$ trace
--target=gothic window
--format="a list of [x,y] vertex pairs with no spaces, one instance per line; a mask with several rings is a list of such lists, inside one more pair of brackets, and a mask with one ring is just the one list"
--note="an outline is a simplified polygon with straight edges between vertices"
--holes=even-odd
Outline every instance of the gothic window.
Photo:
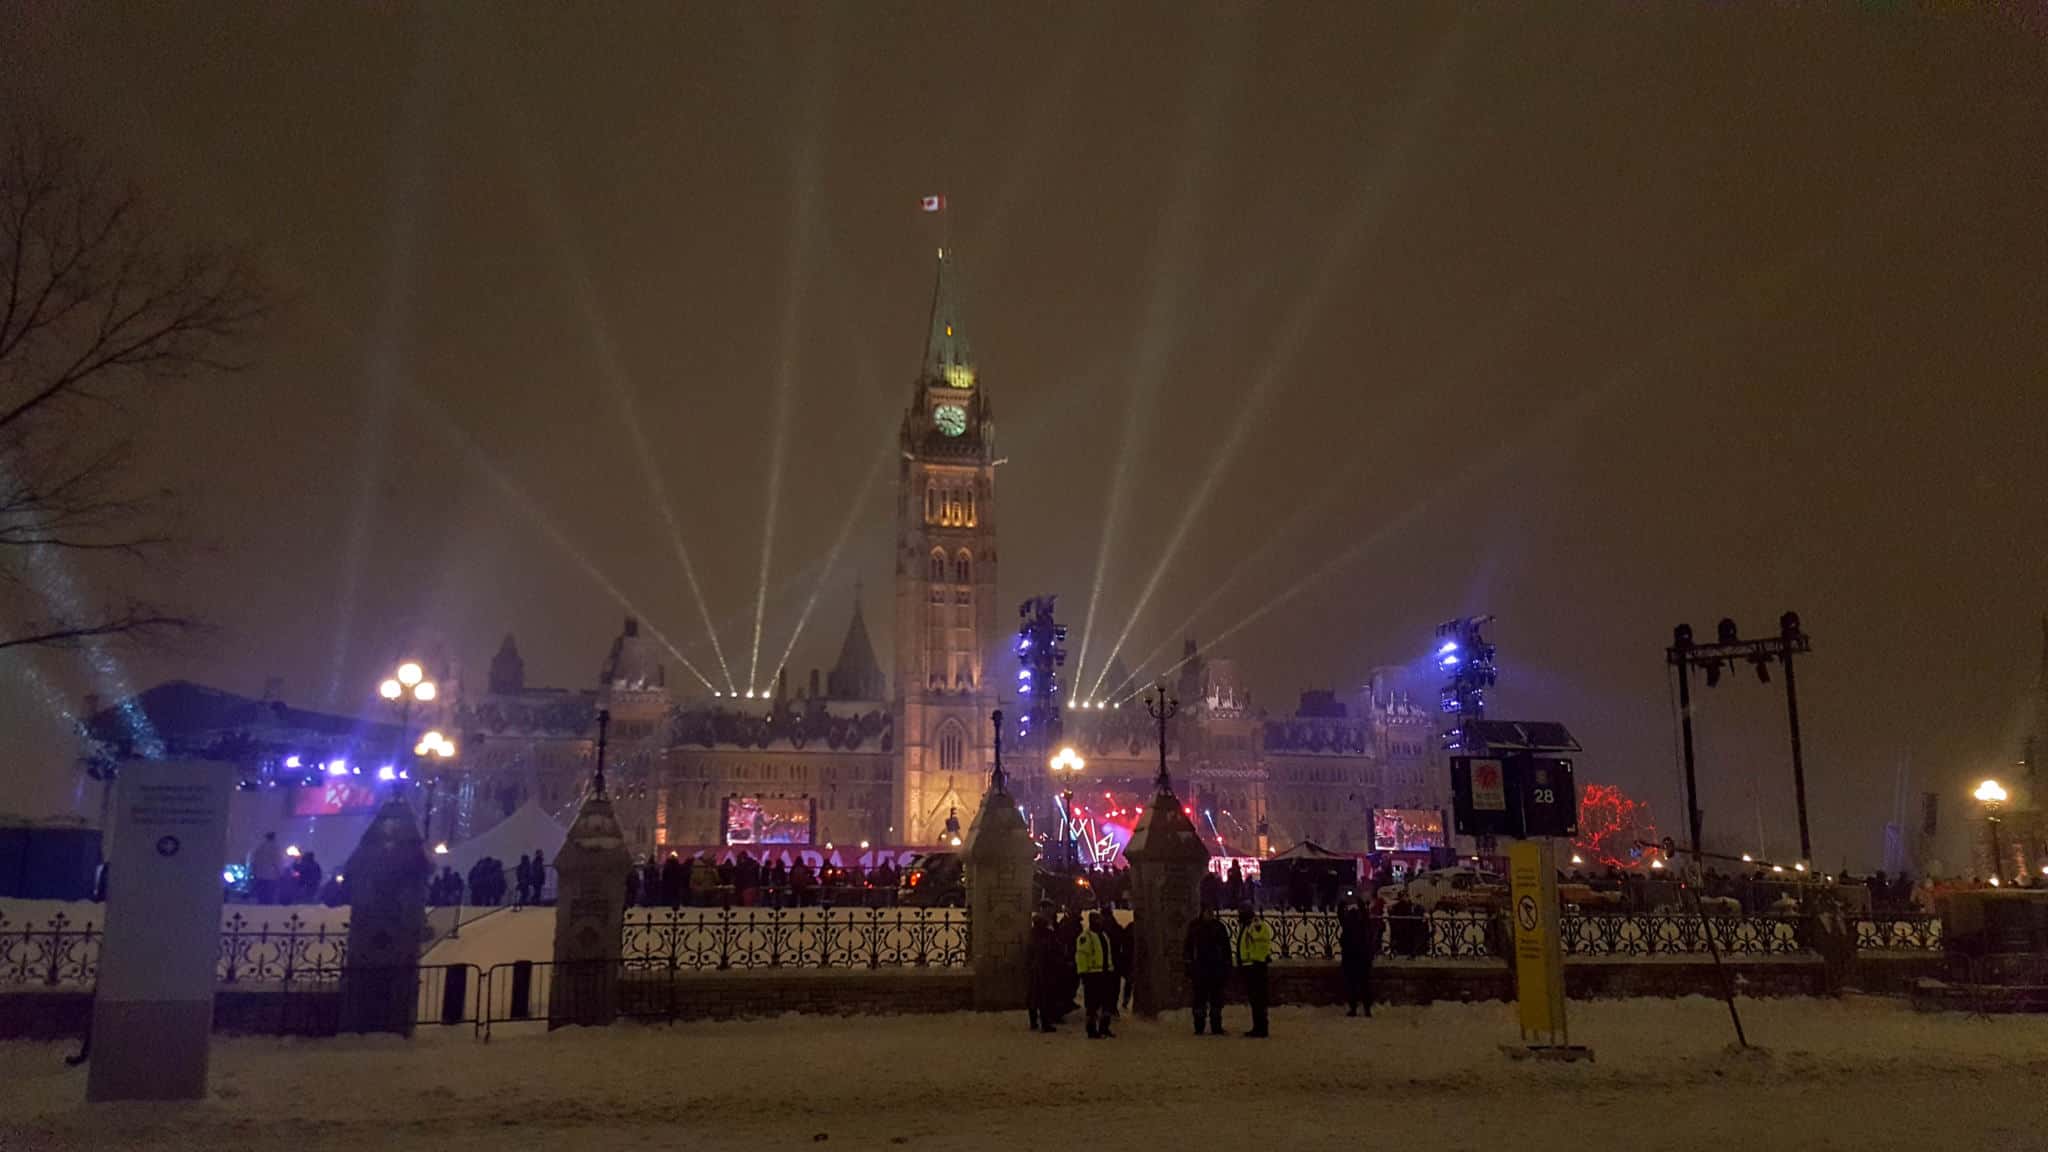
[[940,511],[938,486],[935,481],[928,481],[925,497],[925,519],[927,523],[933,523],[939,519]]
[[943,550],[935,549],[931,555],[929,565],[929,579],[933,584],[944,583],[946,575],[946,560]]
[[973,563],[971,553],[963,549],[957,553],[954,563],[954,581],[959,584],[971,584]]
[[964,739],[958,727],[954,725],[950,725],[942,730],[938,743],[939,770],[948,773],[956,773],[960,771],[964,755]]
[[970,527],[976,526],[976,495],[974,487],[970,486],[965,493],[965,524]]

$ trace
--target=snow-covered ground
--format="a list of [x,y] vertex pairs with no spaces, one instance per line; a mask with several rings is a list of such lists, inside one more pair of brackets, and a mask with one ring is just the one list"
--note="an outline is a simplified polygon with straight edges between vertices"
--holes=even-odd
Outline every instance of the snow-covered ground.
[[757,1150],[801,1147],[954,1149],[1180,1147],[1270,1148],[1562,1150],[2033,1149],[2048,1147],[2048,1019],[1917,1015],[1890,1001],[1744,1001],[1745,1023],[1766,1054],[1736,1055],[1724,1006],[1697,999],[1574,1003],[1574,1037],[1595,1047],[1597,1063],[1571,1066],[1507,1061],[1497,1046],[1514,1038],[1510,1008],[1496,1004],[1393,1008],[1368,1021],[1326,1009],[1277,1009],[1270,1041],[1194,1038],[1181,1020],[1124,1023],[1116,1040],[1092,1043],[1071,1027],[1054,1036],[1027,1033],[1020,1015],[781,1020],[547,1032],[503,1030],[487,1045],[462,1032],[423,1033],[416,1041],[215,1039],[211,1099],[195,1106],[82,1104],[84,1072],[62,1066],[66,1046],[0,1043],[0,1148],[58,1151],[127,1147],[454,1152],[534,1148]]

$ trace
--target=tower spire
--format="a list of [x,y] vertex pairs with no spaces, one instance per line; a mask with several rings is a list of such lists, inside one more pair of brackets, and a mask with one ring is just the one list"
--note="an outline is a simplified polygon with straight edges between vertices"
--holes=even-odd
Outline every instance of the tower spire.
[[942,381],[958,387],[973,387],[974,371],[970,348],[959,314],[959,289],[957,283],[956,256],[952,249],[941,247],[939,251],[928,341],[923,370],[924,381]]

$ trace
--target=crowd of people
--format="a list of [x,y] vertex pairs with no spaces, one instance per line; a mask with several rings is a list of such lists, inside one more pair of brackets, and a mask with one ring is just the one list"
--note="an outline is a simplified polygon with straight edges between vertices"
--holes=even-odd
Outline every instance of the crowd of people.
[[266,832],[244,858],[248,884],[242,894],[247,903],[262,905],[287,905],[323,902],[333,906],[345,902],[345,895],[338,880],[326,875],[314,852],[289,852],[279,846],[274,832]]
[[[268,832],[251,848],[245,859],[247,878],[246,890],[238,894],[249,903],[258,905],[320,903],[332,907],[348,904],[348,890],[341,875],[325,873],[313,850],[300,852],[280,849],[274,832]],[[465,877],[446,865],[428,879],[427,898],[430,905],[467,904],[486,907],[501,906],[510,895],[517,907],[542,903],[546,893],[549,872],[543,851],[538,848],[509,868],[495,857],[484,856],[473,864]]]
[[871,868],[829,865],[818,869],[799,856],[792,865],[779,857],[764,861],[744,850],[717,862],[700,853],[686,858],[674,850],[661,857],[651,856],[638,861],[626,879],[628,906],[661,907],[725,907],[891,906],[899,901],[902,876],[895,864],[885,861]]
[[548,868],[543,850],[536,848],[531,855],[521,855],[514,866],[509,867],[495,857],[485,856],[473,863],[466,877],[447,865],[429,881],[428,902],[433,905],[465,904],[483,907],[501,907],[510,896],[516,908],[542,903],[546,894]]
[[[1027,1026],[1034,1031],[1053,1034],[1077,1008],[1082,1013],[1085,1033],[1091,1039],[1114,1038],[1114,1021],[1132,1005],[1136,957],[1132,922],[1118,919],[1113,902],[1096,908],[1063,910],[1047,899],[1032,918],[1027,955]],[[1274,928],[1249,902],[1237,906],[1235,932],[1222,920],[1215,902],[1205,900],[1198,918],[1190,923],[1183,940],[1183,959],[1189,984],[1192,1024],[1196,1035],[1226,1036],[1223,1008],[1234,977],[1249,1014],[1248,1038],[1264,1038],[1270,1035],[1270,966],[1274,952]],[[1372,1016],[1372,968],[1386,924],[1386,911],[1350,892],[1337,903],[1342,976],[1349,1016]]]

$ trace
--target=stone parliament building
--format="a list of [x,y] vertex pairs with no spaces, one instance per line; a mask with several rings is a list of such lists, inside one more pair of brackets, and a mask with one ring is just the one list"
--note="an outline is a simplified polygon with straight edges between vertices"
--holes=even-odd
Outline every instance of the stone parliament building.
[[[610,710],[608,762],[622,826],[635,853],[750,841],[766,813],[768,842],[942,846],[972,817],[992,763],[991,714],[1015,668],[997,600],[999,553],[993,408],[970,351],[949,252],[940,253],[926,353],[901,423],[893,575],[894,668],[882,669],[857,595],[836,662],[792,689],[785,674],[761,700],[672,692],[655,642],[628,619],[612,644],[595,685],[576,690],[530,688],[510,635],[492,661],[487,691],[460,699],[449,718],[464,747],[461,766],[443,785],[456,837],[481,831],[532,794],[551,812],[571,811],[589,775],[598,707]],[[1355,693],[1310,692],[1290,716],[1255,708],[1228,660],[1206,659],[1190,640],[1175,675],[1181,712],[1170,728],[1168,754],[1178,788],[1213,850],[1252,856],[1310,839],[1338,851],[1367,851],[1376,809],[1442,810],[1447,802],[1432,697],[1412,698],[1399,668],[1383,669]],[[1150,790],[1157,764],[1156,727],[1138,699],[1127,706],[1067,709],[1063,737],[1087,762],[1072,786],[1077,829],[1092,859],[1113,859]],[[1006,767],[1041,837],[1056,825],[1059,801],[1043,753],[1006,741]]]
[[[1157,730],[1139,698],[1062,710],[1064,736],[1086,765],[1055,783],[1046,746],[1016,739],[1015,709],[997,689],[1016,675],[1008,613],[998,611],[999,546],[994,413],[963,327],[951,253],[940,252],[924,360],[901,422],[893,565],[893,668],[880,664],[858,592],[833,666],[792,687],[786,674],[756,697],[673,691],[656,641],[629,618],[611,644],[594,683],[565,689],[529,686],[515,640],[507,635],[481,688],[446,654],[422,653],[441,698],[413,712],[410,734],[385,721],[288,708],[275,681],[261,699],[172,680],[107,708],[87,700],[82,763],[107,766],[132,756],[186,755],[238,761],[255,807],[237,819],[237,836],[276,827],[332,853],[354,843],[348,821],[364,821],[382,794],[375,765],[395,761],[413,734],[435,728],[455,738],[457,758],[410,764],[429,839],[457,845],[488,834],[528,803],[566,824],[592,775],[600,708],[608,712],[607,772],[629,849],[637,855],[731,844],[856,848],[946,847],[972,819],[994,760],[990,713],[1002,706],[1013,716],[1004,764],[1035,836],[1061,835],[1061,790],[1072,789],[1073,836],[1083,863],[1114,862],[1150,796],[1157,767]],[[1170,726],[1168,755],[1177,790],[1214,854],[1255,858],[1308,840],[1340,852],[1374,849],[1375,814],[1390,814],[1388,827],[1441,829],[1448,785],[1438,747],[1434,689],[1414,698],[1399,668],[1381,669],[1353,693],[1311,692],[1286,716],[1255,707],[1230,660],[1209,658],[1189,640],[1173,673],[1180,712]],[[1116,696],[1128,678],[1112,661],[1103,682]]]

